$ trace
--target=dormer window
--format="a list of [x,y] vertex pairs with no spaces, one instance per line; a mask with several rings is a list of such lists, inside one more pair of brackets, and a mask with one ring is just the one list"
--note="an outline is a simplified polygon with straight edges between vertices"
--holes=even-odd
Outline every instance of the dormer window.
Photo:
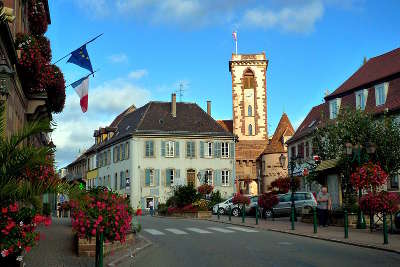
[[388,83],[386,82],[375,86],[375,92],[376,106],[384,105],[386,101],[388,90]]
[[365,108],[368,95],[368,90],[366,89],[358,91],[355,93],[356,99],[356,108],[362,110],[366,109]]
[[337,118],[338,113],[340,108],[341,99],[339,98],[332,100],[329,102],[330,118],[330,119],[334,119]]

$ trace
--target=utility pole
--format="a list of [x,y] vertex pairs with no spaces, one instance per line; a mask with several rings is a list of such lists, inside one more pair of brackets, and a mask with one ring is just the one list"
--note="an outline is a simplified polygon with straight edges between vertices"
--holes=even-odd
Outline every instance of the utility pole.
[[183,90],[184,84],[181,82],[180,81],[179,88],[176,92],[179,96],[180,102],[182,102],[183,93],[184,89]]

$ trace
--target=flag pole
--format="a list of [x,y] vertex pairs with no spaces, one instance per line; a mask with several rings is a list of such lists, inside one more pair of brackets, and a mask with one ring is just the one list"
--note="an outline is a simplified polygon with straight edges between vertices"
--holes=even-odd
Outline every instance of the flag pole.
[[[81,47],[87,44],[92,42],[104,34],[105,33],[102,33],[97,36],[86,42],[79,47]],[[67,57],[73,52],[77,49],[74,49],[74,50],[68,53],[68,54],[54,62],[53,64],[55,64],[59,62]]]
[[[81,79],[89,77],[91,75],[92,75],[100,70],[101,69],[98,69],[89,74],[77,80],[77,81]],[[67,88],[73,84],[75,82],[71,83],[68,85],[64,87]]]
[[237,36],[236,39],[235,44],[236,52],[236,56],[237,54],[237,49],[238,51],[237,46]]

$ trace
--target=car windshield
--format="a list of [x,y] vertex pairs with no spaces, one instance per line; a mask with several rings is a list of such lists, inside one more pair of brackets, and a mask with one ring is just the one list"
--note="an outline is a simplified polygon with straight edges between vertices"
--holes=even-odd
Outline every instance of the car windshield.
[[279,202],[289,202],[291,199],[291,194],[286,194],[279,197]]

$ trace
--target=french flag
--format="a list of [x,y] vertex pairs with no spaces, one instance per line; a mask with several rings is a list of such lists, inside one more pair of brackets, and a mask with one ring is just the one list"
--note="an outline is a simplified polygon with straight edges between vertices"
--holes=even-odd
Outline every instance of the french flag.
[[88,96],[89,80],[89,76],[85,76],[87,77],[82,78],[79,80],[71,84],[71,85],[74,89],[80,98],[80,105],[83,113],[85,113],[87,111],[88,107]]

